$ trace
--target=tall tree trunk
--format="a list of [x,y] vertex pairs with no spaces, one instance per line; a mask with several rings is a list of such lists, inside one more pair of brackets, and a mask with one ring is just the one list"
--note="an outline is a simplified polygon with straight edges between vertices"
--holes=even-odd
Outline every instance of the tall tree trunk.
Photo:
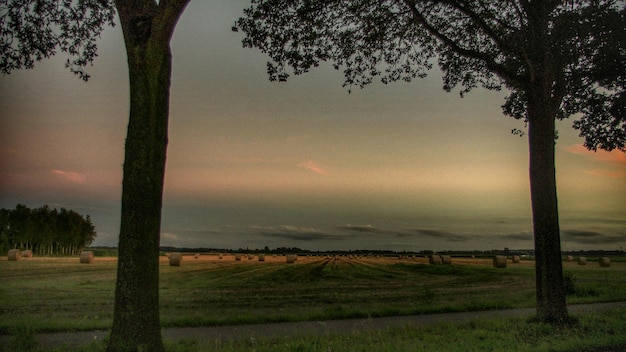
[[168,136],[169,97],[171,72],[171,52],[169,44],[177,22],[189,0],[115,0],[124,36],[128,61],[130,96],[130,114],[125,149],[118,265],[113,322],[108,348],[108,352],[141,350],[160,352],[164,350],[161,335],[159,313],[159,252],[162,199]]
[[555,118],[551,111],[549,101],[550,94],[542,94],[535,95],[531,92],[529,97],[528,108],[529,121],[528,122],[530,187],[533,223],[536,265],[536,300],[537,318],[542,321],[557,323],[565,322],[568,318],[563,282],[557,195],[555,168]]
[[123,174],[122,208],[119,241],[119,255],[113,324],[108,351],[144,350],[149,351],[163,351],[159,314],[159,251],[162,198],[166,159],[171,61],[169,38],[164,39],[152,33],[152,19],[142,16],[124,17],[123,11],[119,11],[127,47],[130,88],[130,113],[125,150],[125,158]]
[[561,323],[569,320],[563,287],[563,281],[555,163],[555,144],[556,139],[555,120],[562,98],[562,93],[555,92],[555,84],[562,68],[554,65],[554,59],[551,54],[552,46],[550,34],[550,14],[556,6],[556,2],[539,1],[524,3],[528,18],[528,32],[526,40],[527,50],[525,54],[528,65],[529,80],[526,87],[529,151],[529,173],[536,265],[536,301],[537,318],[541,321],[553,323]]

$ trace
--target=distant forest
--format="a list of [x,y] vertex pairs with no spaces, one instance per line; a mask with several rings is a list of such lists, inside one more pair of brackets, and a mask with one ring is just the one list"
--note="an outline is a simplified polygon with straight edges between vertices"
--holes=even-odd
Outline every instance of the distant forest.
[[77,255],[84,248],[90,245],[94,240],[96,236],[95,228],[90,219],[89,214],[85,217],[75,211],[62,208],[58,210],[45,205],[36,209],[31,209],[19,203],[15,209],[0,209],[0,252],[5,253],[10,249],[31,250],[36,255]]

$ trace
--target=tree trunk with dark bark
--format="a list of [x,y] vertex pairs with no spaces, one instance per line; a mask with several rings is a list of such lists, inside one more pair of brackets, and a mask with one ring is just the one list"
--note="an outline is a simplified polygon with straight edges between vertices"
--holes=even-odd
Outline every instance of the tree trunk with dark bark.
[[569,319],[563,287],[563,280],[555,162],[555,152],[556,134],[555,121],[564,94],[558,89],[563,69],[552,55],[552,39],[549,33],[550,24],[549,15],[554,8],[554,3],[537,2],[525,4],[528,17],[528,34],[526,40],[527,49],[525,57],[528,65],[528,80],[525,86],[527,110],[529,148],[529,173],[536,265],[536,307],[538,320],[551,323],[563,323]]
[[536,301],[537,318],[541,321],[556,323],[561,323],[568,320],[568,314],[563,286],[562,265],[555,166],[555,119],[551,113],[548,102],[530,97],[528,110],[529,118],[528,122],[530,187],[533,223],[536,266]]
[[130,113],[125,150],[121,219],[119,241],[119,255],[113,324],[107,351],[163,351],[159,312],[159,254],[162,199],[168,137],[169,96],[171,69],[171,54],[169,43],[176,21],[182,11],[182,7],[171,13],[163,12],[159,13],[152,2],[145,3],[118,1],[117,5],[126,45],[130,86]]

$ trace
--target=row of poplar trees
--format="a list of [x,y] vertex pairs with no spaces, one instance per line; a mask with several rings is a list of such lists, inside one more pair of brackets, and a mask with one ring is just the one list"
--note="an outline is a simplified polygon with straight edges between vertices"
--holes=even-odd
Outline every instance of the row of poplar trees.
[[51,208],[46,205],[35,209],[31,209],[24,205],[18,204],[15,209],[0,209],[0,248],[3,253],[11,249],[32,250],[35,255],[77,255],[84,248],[90,245],[96,237],[96,231],[89,216],[84,217],[80,214],[72,210]]

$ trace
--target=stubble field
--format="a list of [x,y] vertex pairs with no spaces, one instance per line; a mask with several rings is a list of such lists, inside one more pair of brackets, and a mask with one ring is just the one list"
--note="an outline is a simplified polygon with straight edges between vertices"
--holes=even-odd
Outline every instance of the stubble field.
[[[284,256],[266,255],[264,263],[255,256],[250,259],[244,255],[238,262],[233,255],[202,254],[196,258],[193,254],[185,256],[181,266],[170,266],[166,255],[160,258],[161,323],[165,327],[180,327],[368,317],[509,308],[534,306],[534,262],[523,260],[504,269],[493,269],[490,259],[452,258],[452,265],[430,265],[424,257],[386,258],[322,256],[299,256],[295,264],[287,264]],[[26,258],[14,263],[0,256],[0,334],[9,334],[17,329],[43,332],[106,329],[111,326],[117,258],[97,256],[92,264],[80,264],[78,258]],[[608,301],[626,300],[626,262],[613,262],[609,268],[600,267],[597,262],[590,261],[585,267],[572,262],[564,262],[569,304]]]

